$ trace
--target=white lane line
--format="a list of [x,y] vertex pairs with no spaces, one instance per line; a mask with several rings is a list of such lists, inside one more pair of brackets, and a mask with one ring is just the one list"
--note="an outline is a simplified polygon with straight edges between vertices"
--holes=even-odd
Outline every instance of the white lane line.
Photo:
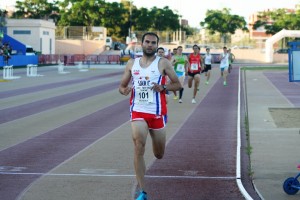
[[[101,137],[97,140],[87,146],[64,161],[62,162],[58,165],[52,169],[47,173],[43,174],[44,173],[37,173],[36,174],[36,175],[41,175],[41,177],[40,177],[34,181],[23,190],[16,199],[17,200],[21,200],[22,198],[27,192],[36,182],[49,174],[50,174],[50,171],[53,171],[57,169],[63,165],[64,164],[68,162],[85,151],[94,145],[98,142],[99,142],[110,136],[112,134],[117,130],[121,128],[121,127],[127,123],[128,123],[128,121],[126,122],[112,130],[108,133]],[[89,115],[88,113],[87,115],[80,117],[83,118]],[[33,173],[30,175],[34,175],[35,173]],[[106,108],[102,108],[104,109]],[[98,111],[95,112],[98,112],[99,110]],[[1,171],[0,173],[1,175]],[[24,174],[25,176],[25,173]]]
[[240,120],[241,114],[240,110],[241,104],[241,79],[240,72],[241,70],[239,66],[239,74],[238,79],[239,77],[238,86],[238,92],[237,117],[237,142],[236,165],[236,181],[239,189],[242,194],[246,200],[253,200],[253,199],[246,190],[241,180],[241,153],[240,155],[241,147],[241,132],[240,128],[241,124]]
[[[111,175],[113,174],[62,174],[52,173],[54,174],[46,173],[48,174],[42,173],[24,173],[4,172],[0,172],[0,175],[37,175],[45,177],[48,176],[72,176],[91,177],[113,177],[117,178],[124,177],[135,177],[135,175],[131,174],[117,174]],[[237,178],[233,176],[167,176],[149,175],[144,176],[147,178],[151,178],[170,179],[216,179],[233,180]]]

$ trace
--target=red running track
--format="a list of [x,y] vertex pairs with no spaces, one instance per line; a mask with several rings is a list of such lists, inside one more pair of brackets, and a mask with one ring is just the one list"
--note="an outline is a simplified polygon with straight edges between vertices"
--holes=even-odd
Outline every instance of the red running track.
[[148,178],[146,178],[147,190],[151,199],[159,200],[172,199],[186,199],[190,200],[217,199],[244,199],[237,186],[235,177],[236,171],[236,157],[237,133],[236,124],[237,120],[238,70],[233,70],[228,79],[228,86],[224,87],[220,78],[200,104],[195,109],[178,132],[167,145],[165,156],[162,160],[156,160],[153,164],[147,171]]

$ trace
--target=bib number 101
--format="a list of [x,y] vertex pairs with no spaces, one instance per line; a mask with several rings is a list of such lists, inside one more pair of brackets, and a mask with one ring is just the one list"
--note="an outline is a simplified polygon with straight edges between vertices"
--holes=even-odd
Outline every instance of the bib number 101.
[[149,95],[148,92],[139,92],[139,99],[149,99]]
[[137,87],[136,90],[137,90],[137,94],[136,98],[137,102],[142,103],[142,104],[145,103],[153,103],[153,90],[150,89],[152,88],[146,87]]

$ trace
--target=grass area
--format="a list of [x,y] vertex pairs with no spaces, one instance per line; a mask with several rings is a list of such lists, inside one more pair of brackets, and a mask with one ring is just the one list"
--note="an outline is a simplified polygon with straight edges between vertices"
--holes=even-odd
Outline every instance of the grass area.
[[289,69],[288,66],[253,66],[249,67],[241,67],[241,70],[287,70]]
[[0,78],[0,82],[9,82],[11,80],[1,79]]

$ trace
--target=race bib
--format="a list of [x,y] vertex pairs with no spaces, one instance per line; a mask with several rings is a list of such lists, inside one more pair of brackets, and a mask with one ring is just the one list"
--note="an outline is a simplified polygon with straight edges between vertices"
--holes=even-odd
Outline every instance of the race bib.
[[181,72],[185,72],[184,64],[177,64],[177,68],[176,71]]
[[144,104],[153,103],[153,93],[154,93],[152,89],[150,88],[152,87],[142,86],[136,86],[136,91],[135,102],[138,104]]
[[198,64],[194,63],[192,63],[191,66],[191,70],[198,70]]

